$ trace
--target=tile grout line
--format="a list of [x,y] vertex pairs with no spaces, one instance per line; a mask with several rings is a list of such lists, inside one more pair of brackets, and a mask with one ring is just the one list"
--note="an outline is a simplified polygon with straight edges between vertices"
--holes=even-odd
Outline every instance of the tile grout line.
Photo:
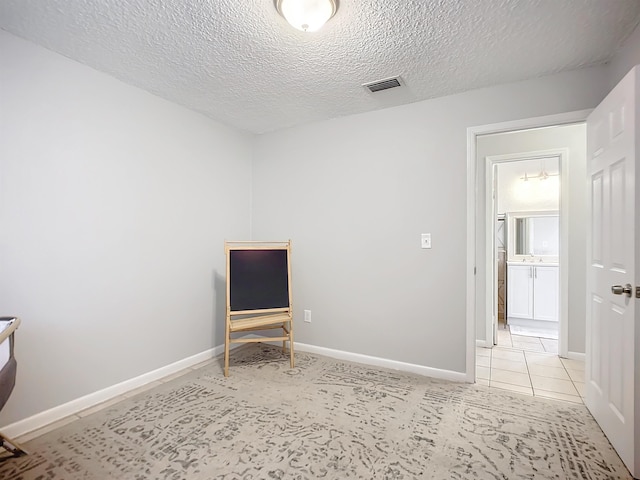
[[[584,404],[583,398],[581,396],[573,378],[569,373],[567,367],[558,354],[557,349],[553,348],[553,351],[549,351],[540,337],[536,337],[542,349],[541,351],[537,350],[527,350],[522,346],[517,347],[517,350],[522,352],[525,362],[529,384],[530,389],[531,387],[532,396],[536,396],[531,376],[532,376],[527,356],[527,352],[534,353],[542,353],[557,356],[574,389],[577,394],[577,398]],[[496,346],[505,348],[516,349],[513,345],[513,338],[508,329],[504,329],[509,331],[508,337],[511,342],[511,346],[501,345],[499,340]],[[491,380],[493,376],[493,349],[491,349],[490,364],[490,387],[491,385]],[[556,392],[559,394],[563,392]]]
[[561,358],[561,363],[571,382],[573,387],[576,391],[577,395],[581,400],[584,405],[584,400],[577,387],[573,378],[569,372],[565,364]]
[[[508,348],[512,350],[515,349],[522,353],[526,366],[526,356],[524,350],[520,347],[517,348],[513,346],[512,335],[509,332],[509,339],[511,342],[511,346],[501,346],[498,339],[497,347]],[[533,396],[533,388],[529,372],[527,366],[527,374],[529,382],[529,387],[531,390],[531,394],[520,392],[521,393],[527,395]],[[493,371],[493,356],[494,350],[492,347],[491,352],[491,357],[490,366],[491,364],[490,373],[490,378],[492,377]],[[511,386],[518,387],[526,388],[528,387],[520,385],[513,383],[506,383]],[[509,370],[506,371],[517,373],[519,373],[515,371]],[[506,361],[513,362],[512,360],[502,359]],[[489,385],[491,388],[491,379]],[[501,369],[496,369],[497,370],[503,370]]]
[[523,354],[524,358],[530,385],[532,393],[532,396],[536,396],[531,377],[531,373],[529,367],[526,353],[523,350]]
[[[540,398],[554,398],[557,400],[563,400],[559,398],[536,395],[532,379],[531,367],[527,354],[536,355],[552,355],[560,361],[563,371],[566,374],[574,389],[575,394],[571,394],[552,390],[548,390],[539,389],[540,392],[547,392],[551,394],[563,395],[576,398],[579,402],[584,405],[584,400],[576,384],[576,380],[570,375],[568,366],[563,362],[554,346],[553,351],[548,351],[545,346],[540,337],[536,337],[543,350],[528,350],[522,346],[516,347],[513,346],[513,337],[508,333],[508,339],[504,338],[498,338],[498,342],[495,346],[503,349],[519,351],[523,354],[528,379],[529,387],[532,393],[528,395]],[[489,358],[489,388],[494,381],[493,374],[493,370],[504,370],[495,368],[493,362],[493,358],[496,348],[491,348]],[[508,385],[522,387],[522,385],[511,383],[507,383]],[[505,345],[506,340],[511,340],[511,346]],[[548,377],[551,379],[563,380],[562,378]],[[510,372],[518,372],[515,370],[506,370]],[[548,368],[558,368],[550,366]],[[542,377],[547,377],[544,373]],[[511,361],[507,359],[500,360]]]

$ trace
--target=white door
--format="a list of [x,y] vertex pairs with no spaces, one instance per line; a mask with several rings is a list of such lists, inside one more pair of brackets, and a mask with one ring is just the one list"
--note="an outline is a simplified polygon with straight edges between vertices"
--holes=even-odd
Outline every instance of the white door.
[[533,319],[533,267],[528,265],[508,265],[507,310],[507,314],[508,318],[516,318]]
[[[586,404],[624,462],[634,476],[640,476],[640,411],[635,417],[634,406],[640,400],[640,365],[635,360],[640,354],[640,315],[635,292],[639,248],[636,190],[640,118],[635,118],[640,110],[637,95],[640,79],[640,67],[635,67],[590,115],[587,121],[587,141],[590,217],[590,231],[588,235],[586,380]],[[620,291],[627,284],[632,285],[630,295]],[[611,288],[620,284],[619,294],[614,294]]]
[[[534,266],[533,311],[533,319],[553,322],[557,322],[559,317],[559,268],[555,266]],[[549,328],[557,328],[557,324],[550,324]]]

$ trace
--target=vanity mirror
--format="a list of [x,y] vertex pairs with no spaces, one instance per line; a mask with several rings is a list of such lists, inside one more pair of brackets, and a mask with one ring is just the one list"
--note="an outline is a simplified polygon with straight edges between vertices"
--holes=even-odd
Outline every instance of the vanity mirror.
[[507,212],[508,261],[515,262],[534,262],[557,263],[559,254],[559,216],[558,211],[538,211],[534,212]]

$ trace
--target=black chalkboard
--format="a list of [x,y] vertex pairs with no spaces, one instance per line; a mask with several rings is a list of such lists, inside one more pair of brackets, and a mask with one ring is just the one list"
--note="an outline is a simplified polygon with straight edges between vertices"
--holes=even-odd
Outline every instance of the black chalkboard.
[[229,251],[229,285],[230,311],[254,310],[289,307],[288,251],[284,249],[234,249]]

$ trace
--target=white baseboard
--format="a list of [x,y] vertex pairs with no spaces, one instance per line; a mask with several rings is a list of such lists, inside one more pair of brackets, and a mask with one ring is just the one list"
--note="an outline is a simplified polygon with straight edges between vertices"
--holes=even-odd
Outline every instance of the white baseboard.
[[573,352],[569,351],[566,358],[574,360],[583,361],[583,363],[586,359],[586,357],[585,353],[575,352]]
[[476,339],[476,346],[478,347],[489,348],[493,348],[493,343],[485,340]]
[[[350,361],[367,365],[397,370],[419,374],[425,376],[459,382],[468,382],[466,373],[440,369],[413,364],[377,357],[360,354],[302,343],[294,341],[294,349],[342,360]],[[277,346],[281,346],[281,341],[268,341],[266,336],[254,334],[249,334],[245,337],[252,338],[265,338],[265,343]]]
[[133,390],[153,381],[159,380],[167,376],[212,358],[224,352],[224,345],[220,345],[176,362],[84,396],[0,428],[7,437],[18,437],[91,407]]
[[467,377],[465,373],[428,367],[415,364],[408,363],[377,357],[322,347],[296,342],[294,342],[295,348],[301,351],[327,356],[333,358],[379,367],[414,373],[430,377],[460,382],[467,382]]
[[[60,420],[147,384],[220,355],[224,352],[224,345],[220,345],[152,371],[92,393],[10,424],[0,429],[6,436],[16,438]],[[467,377],[466,373],[440,369],[338,350],[301,343],[294,342],[295,349],[338,359],[379,367],[414,373],[435,378],[460,382],[467,382]],[[267,342],[276,345],[281,345],[281,341]],[[258,337],[258,335],[251,334],[247,337]],[[236,344],[231,347],[235,348],[243,344]]]

